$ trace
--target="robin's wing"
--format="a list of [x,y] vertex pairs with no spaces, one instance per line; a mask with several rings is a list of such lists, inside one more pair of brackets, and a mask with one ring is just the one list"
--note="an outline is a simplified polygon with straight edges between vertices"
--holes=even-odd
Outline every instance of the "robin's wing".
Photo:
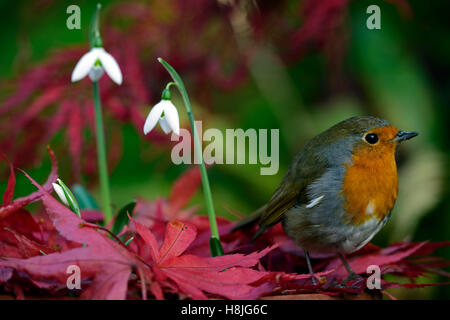
[[261,216],[259,224],[260,228],[256,234],[255,238],[259,236],[264,230],[276,224],[282,220],[285,212],[297,203],[299,204],[308,202],[306,191],[307,186],[322,175],[326,169],[328,165],[327,161],[319,155],[314,153],[311,149],[306,149],[294,161],[293,165],[284,177],[282,182],[267,204],[266,209]]
[[279,222],[283,217],[284,212],[293,206],[299,197],[302,187],[295,183],[288,181],[289,182],[282,183],[278,189],[275,192],[268,203],[265,211],[262,215],[260,221],[260,227],[269,227]]

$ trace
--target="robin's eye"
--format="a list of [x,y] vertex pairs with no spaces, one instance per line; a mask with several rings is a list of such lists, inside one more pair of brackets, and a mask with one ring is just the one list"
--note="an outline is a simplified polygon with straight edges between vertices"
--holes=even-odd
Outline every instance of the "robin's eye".
[[366,141],[371,144],[375,144],[377,143],[379,139],[378,140],[378,135],[373,133],[370,133],[366,135],[365,138]]

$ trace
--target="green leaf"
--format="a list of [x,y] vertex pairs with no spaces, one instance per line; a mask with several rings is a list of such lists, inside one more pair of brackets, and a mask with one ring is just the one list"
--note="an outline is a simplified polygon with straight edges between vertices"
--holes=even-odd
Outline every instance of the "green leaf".
[[120,233],[123,228],[127,223],[128,222],[128,218],[127,213],[131,216],[136,205],[136,201],[134,199],[133,201],[125,205],[118,213],[115,220],[112,231],[116,235]]
[[78,201],[80,209],[91,209],[95,210],[99,209],[99,208],[95,200],[89,192],[89,191],[79,184],[75,184],[72,188],[75,195]]

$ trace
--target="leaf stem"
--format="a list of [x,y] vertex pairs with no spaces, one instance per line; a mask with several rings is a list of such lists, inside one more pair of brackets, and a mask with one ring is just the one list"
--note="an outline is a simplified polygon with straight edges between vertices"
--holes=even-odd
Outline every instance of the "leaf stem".
[[[192,129],[194,141],[194,151],[198,160],[201,174],[204,194],[212,236],[210,243],[210,247],[212,256],[219,256],[223,255],[223,249],[220,243],[220,239],[218,229],[214,207],[207,171],[204,163],[201,145],[196,126],[189,98],[183,82],[181,78],[172,66],[171,66],[161,58],[157,59],[166,69],[174,81],[176,86],[180,93],[187,111],[189,121]],[[166,88],[169,88],[174,83],[169,83]]]
[[101,105],[98,82],[94,80],[93,85],[93,90],[95,110],[96,135],[97,143],[97,152],[99,175],[100,184],[102,201],[102,208],[104,213],[105,225],[109,222],[112,217],[110,202],[109,180],[108,175],[107,165],[106,158],[106,151],[104,133],[102,114]]

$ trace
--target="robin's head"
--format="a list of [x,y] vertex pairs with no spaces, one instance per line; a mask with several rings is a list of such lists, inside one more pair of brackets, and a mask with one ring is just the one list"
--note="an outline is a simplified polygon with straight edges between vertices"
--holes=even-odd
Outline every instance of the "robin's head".
[[325,136],[332,137],[329,145],[321,150],[333,150],[333,153],[326,152],[327,157],[332,164],[345,166],[346,170],[342,182],[342,188],[341,193],[345,199],[344,206],[351,222],[355,225],[360,225],[375,216],[378,221],[382,221],[392,208],[397,197],[398,181],[395,157],[395,151],[400,142],[410,139],[419,134],[415,132],[404,132],[391,125],[387,121],[374,117],[362,116],[348,119],[327,130]]
[[337,161],[347,160],[349,156],[356,156],[360,155],[368,158],[376,158],[393,155],[398,144],[403,141],[410,139],[418,135],[418,132],[408,132],[402,131],[391,125],[385,120],[369,116],[358,116],[350,118],[339,123],[317,136],[313,144],[327,154],[329,159],[333,157]]
[[411,139],[419,134],[416,132],[406,132],[398,129],[390,124],[385,120],[368,116],[361,116],[348,119],[336,125],[337,130],[342,130],[344,135],[347,134],[349,139],[353,142],[353,154],[358,153],[362,153],[368,156],[378,157],[387,152],[394,152],[399,143]]

